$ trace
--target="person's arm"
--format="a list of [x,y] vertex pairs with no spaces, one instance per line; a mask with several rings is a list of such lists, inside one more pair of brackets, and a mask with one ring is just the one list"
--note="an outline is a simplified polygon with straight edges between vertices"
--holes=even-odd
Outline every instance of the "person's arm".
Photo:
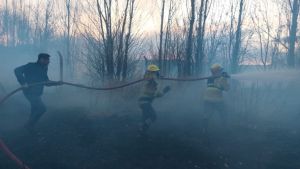
[[221,77],[221,85],[223,90],[225,91],[229,91],[230,90],[230,86],[228,82],[227,78],[223,77]]
[[[228,91],[230,88],[230,86],[227,80],[227,78],[223,77],[221,77],[214,80],[213,88],[214,87],[215,87],[222,91]],[[210,85],[209,83],[208,86]]]
[[163,96],[171,90],[170,86],[165,86],[167,87],[164,87],[162,91],[157,91],[156,93],[156,97],[162,97]]
[[15,68],[14,72],[18,82],[19,82],[21,86],[26,85],[26,80],[24,76],[24,73],[28,66],[28,64]]
[[45,82],[47,82],[49,83],[45,85],[49,87],[50,86],[57,86],[62,85],[62,82],[60,81],[53,81],[49,79],[47,72],[46,73],[45,78]]
[[47,74],[45,77],[45,82],[47,82],[49,83],[45,85],[47,86],[53,86],[57,85],[56,82],[49,80],[49,78]]

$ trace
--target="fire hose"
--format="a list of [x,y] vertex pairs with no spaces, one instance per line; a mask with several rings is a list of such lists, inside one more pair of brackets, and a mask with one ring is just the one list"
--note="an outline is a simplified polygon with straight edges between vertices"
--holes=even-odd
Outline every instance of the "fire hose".
[[[20,87],[14,90],[8,94],[0,100],[0,105],[1,105],[12,96],[20,91],[30,87],[38,86],[43,85],[51,85],[55,84],[66,85],[80,88],[92,90],[104,90],[102,91],[109,90],[113,90],[122,88],[137,84],[138,83],[145,81],[145,79],[138,79],[140,80],[133,81],[122,85],[111,87],[94,87],[78,84],[67,82],[59,81],[55,81],[43,82],[31,84],[25,87]],[[5,154],[8,157],[12,160],[22,169],[31,169],[27,166],[12,153],[9,148],[5,145],[4,141],[0,139],[0,150],[2,150]],[[163,77],[159,78],[162,80],[179,81],[196,81],[208,79],[209,77],[196,78],[186,79],[182,79],[170,78]]]
[[[85,89],[94,90],[100,90],[105,91],[110,90],[114,90],[127,87],[145,81],[145,79],[140,79],[122,85],[110,87],[93,87],[80,84],[73,83],[61,81],[52,81],[36,83],[31,84],[25,87],[20,87],[14,90],[5,96],[0,100],[0,105],[1,105],[12,96],[18,92],[24,89],[31,87],[42,85],[49,85],[58,84],[71,86]],[[161,77],[160,80],[175,81],[199,81],[207,79],[211,77],[190,78],[173,78]]]
[[26,165],[14,155],[6,145],[3,140],[0,139],[0,150],[2,150],[6,156],[10,158],[12,160],[22,169],[31,169]]
[[[63,81],[63,61],[62,56],[60,52],[58,52],[58,54],[60,58],[60,81],[49,81],[36,83],[30,84],[29,85],[25,87],[23,86],[18,88],[7,94],[7,95],[0,99],[0,106],[7,100],[15,94],[27,88],[32,87],[43,85],[53,85],[57,84],[62,85],[66,85],[85,89],[103,91],[113,90],[127,87],[133,85],[137,84],[146,80],[147,79],[141,79],[130,82],[122,85],[110,87],[96,87],[88,86],[80,84],[72,83]],[[6,145],[2,139],[0,137],[0,150],[2,150],[6,156],[10,158],[13,161],[22,169],[30,169],[29,167],[25,165],[22,161],[18,159]],[[212,77],[210,75],[210,77],[190,78],[174,78],[160,77],[159,80],[176,81],[197,81],[204,80]]]

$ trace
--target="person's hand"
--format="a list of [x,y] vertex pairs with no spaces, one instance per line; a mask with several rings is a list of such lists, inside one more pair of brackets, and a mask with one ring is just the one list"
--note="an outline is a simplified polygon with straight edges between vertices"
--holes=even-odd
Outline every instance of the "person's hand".
[[171,87],[170,86],[166,86],[163,90],[164,95],[165,94],[168,93],[171,89]]

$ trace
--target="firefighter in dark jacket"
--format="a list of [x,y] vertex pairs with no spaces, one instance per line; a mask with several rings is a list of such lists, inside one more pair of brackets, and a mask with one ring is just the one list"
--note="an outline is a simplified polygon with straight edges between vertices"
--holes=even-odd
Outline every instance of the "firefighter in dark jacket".
[[46,111],[46,107],[41,98],[41,97],[43,93],[44,85],[30,86],[31,85],[36,83],[45,82],[49,82],[46,86],[62,85],[61,84],[61,82],[54,82],[49,80],[47,73],[50,60],[49,59],[50,55],[45,53],[39,53],[37,62],[33,63],[29,63],[25,65],[16,68],[14,71],[17,79],[24,89],[23,90],[24,95],[29,102],[30,102],[31,108],[31,112],[30,117],[26,125],[24,126],[28,129],[33,129],[35,125],[41,117]]
[[223,96],[223,91],[228,91],[230,88],[228,81],[229,75],[225,72],[223,70],[222,66],[219,64],[213,64],[211,67],[211,71],[212,75],[207,81],[207,87],[204,96],[204,113],[203,132],[206,132],[208,127],[208,122],[211,117],[214,113],[219,113],[222,119],[224,124],[226,123],[227,119],[226,112],[227,114],[226,106],[225,108]]
[[142,93],[139,99],[139,107],[141,108],[142,112],[142,125],[140,129],[140,131],[143,135],[148,130],[150,126],[156,119],[157,118],[156,113],[153,107],[152,108],[152,103],[156,97],[157,98],[164,96],[170,89],[169,85],[165,87],[162,92],[159,91],[158,86],[156,79],[159,78],[159,67],[153,64],[152,64],[147,67],[147,70],[144,76],[146,83],[143,88]]

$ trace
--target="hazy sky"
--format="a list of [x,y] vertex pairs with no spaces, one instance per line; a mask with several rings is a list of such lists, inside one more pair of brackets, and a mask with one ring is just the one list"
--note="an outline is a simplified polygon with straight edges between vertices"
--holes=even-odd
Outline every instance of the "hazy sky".
[[[135,23],[134,25],[138,27],[142,32],[151,32],[158,31],[160,27],[160,20],[161,0],[136,0],[136,7],[137,11],[135,17]],[[221,21],[225,22],[230,18],[229,14],[231,4],[237,4],[239,0],[214,0],[209,14],[209,18],[207,22],[208,24],[218,21],[221,16]],[[275,0],[246,0],[246,4],[247,4],[246,8],[249,13],[253,13],[254,7],[260,4],[262,11],[268,11],[270,20],[276,18],[276,17],[272,15],[277,15],[278,11],[277,7],[273,4]],[[174,0],[177,11],[176,16],[173,18],[181,21],[187,18],[188,13],[190,6],[190,1],[184,0]],[[36,6],[36,4],[41,3],[41,7],[45,6],[46,0],[23,0],[27,5],[31,4],[31,6]],[[64,0],[51,0],[55,2],[54,6],[57,9],[64,10]],[[78,2],[84,4],[87,2],[95,2],[95,0],[73,0],[73,2]],[[14,2],[18,4],[21,1],[17,0],[7,0],[8,3],[11,4]],[[169,0],[166,0],[166,12],[165,17],[167,17],[168,8],[169,4]],[[121,4],[124,4],[125,0],[119,0],[120,8],[126,6]],[[0,5],[4,5],[5,0],[0,0]],[[61,15],[64,13],[59,11],[57,15]]]

